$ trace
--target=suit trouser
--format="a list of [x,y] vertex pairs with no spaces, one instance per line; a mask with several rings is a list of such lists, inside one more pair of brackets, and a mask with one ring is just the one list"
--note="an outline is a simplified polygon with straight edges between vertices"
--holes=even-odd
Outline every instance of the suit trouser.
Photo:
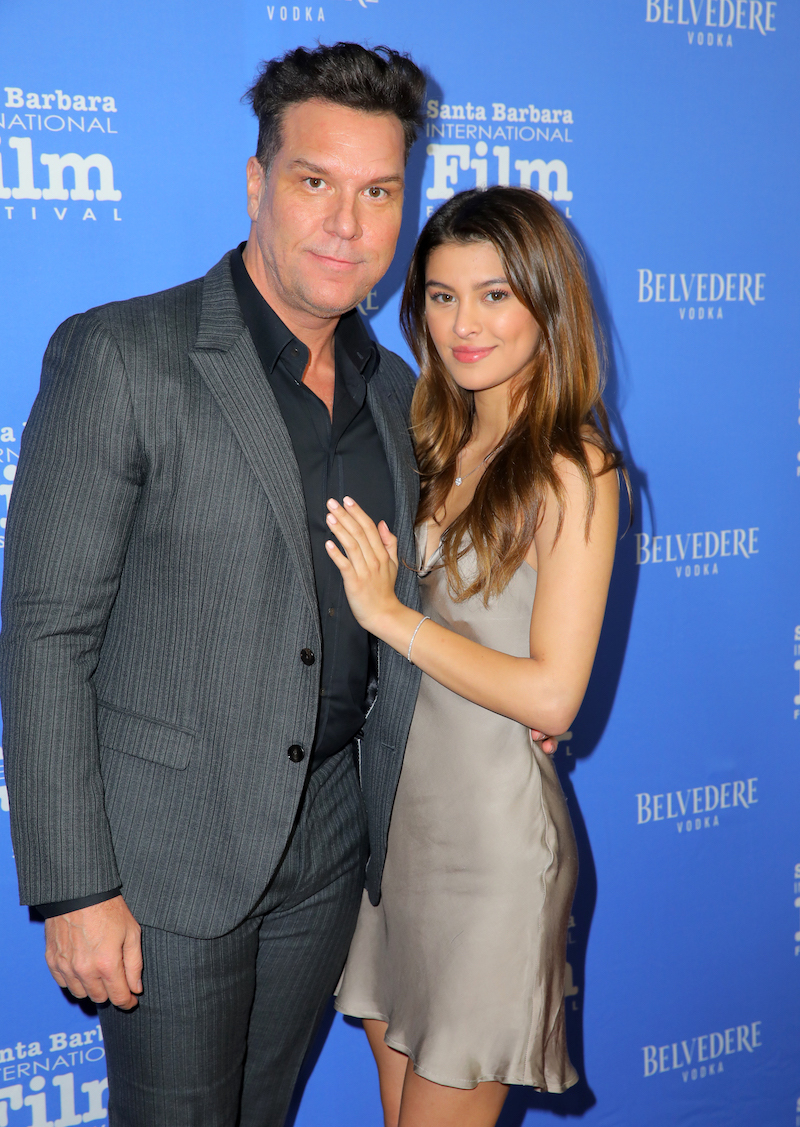
[[107,1004],[99,1010],[109,1067],[109,1127],[282,1127],[300,1066],[343,966],[358,914],[367,852],[366,821],[352,750],[347,748],[323,762],[311,776],[288,850],[262,901],[252,915],[228,934],[211,940],[194,939],[145,926],[142,931],[144,965],[142,997],[136,1010],[125,1012]]

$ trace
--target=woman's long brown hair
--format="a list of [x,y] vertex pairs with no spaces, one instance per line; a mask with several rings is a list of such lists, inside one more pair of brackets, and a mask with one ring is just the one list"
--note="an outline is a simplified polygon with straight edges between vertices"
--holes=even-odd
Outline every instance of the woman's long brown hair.
[[[534,316],[541,330],[536,350],[513,395],[510,428],[482,477],[466,510],[452,522],[443,539],[443,560],[452,594],[460,601],[480,593],[486,602],[504,590],[530,548],[548,490],[553,492],[559,506],[558,536],[564,517],[563,488],[553,465],[557,454],[576,464],[587,486],[586,538],[595,505],[595,479],[586,456],[585,443],[603,452],[602,474],[623,466],[612,440],[602,399],[604,348],[581,256],[558,210],[533,190],[500,186],[462,192],[445,203],[428,221],[419,238],[410,264],[401,306],[401,327],[421,370],[411,409],[412,432],[422,479],[418,524],[440,512],[455,480],[458,456],[471,437],[474,411],[473,394],[459,387],[448,373],[428,332],[425,314],[427,262],[432,251],[443,244],[491,243],[498,253],[511,291]],[[477,576],[469,583],[459,574],[458,561],[473,544],[478,562]]]

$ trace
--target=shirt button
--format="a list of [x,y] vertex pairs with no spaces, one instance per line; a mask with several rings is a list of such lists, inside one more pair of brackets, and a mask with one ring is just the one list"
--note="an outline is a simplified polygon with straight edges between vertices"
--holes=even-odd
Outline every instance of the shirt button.
[[306,666],[310,666],[314,664],[316,659],[313,651],[309,648],[303,648],[300,653],[301,660]]
[[288,758],[294,763],[299,763],[305,758],[305,752],[301,745],[295,744],[289,747],[287,751]]
[[335,617],[336,612],[334,607],[330,607],[328,610],[328,616],[332,618]]

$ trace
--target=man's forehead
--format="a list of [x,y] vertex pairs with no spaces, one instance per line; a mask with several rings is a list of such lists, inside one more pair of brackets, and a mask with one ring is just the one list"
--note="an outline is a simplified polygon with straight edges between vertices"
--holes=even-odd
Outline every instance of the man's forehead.
[[404,163],[404,140],[402,124],[396,115],[358,110],[318,99],[311,99],[286,108],[282,122],[282,154],[291,160],[302,156],[314,163],[324,163],[325,154],[332,161],[357,152],[362,162],[395,162],[399,159],[401,167]]

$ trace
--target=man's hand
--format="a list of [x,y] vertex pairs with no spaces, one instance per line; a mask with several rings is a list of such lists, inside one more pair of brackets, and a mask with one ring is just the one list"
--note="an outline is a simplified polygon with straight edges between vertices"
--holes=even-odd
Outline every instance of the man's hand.
[[78,998],[88,997],[97,1004],[108,1000],[123,1010],[133,1009],[138,1003],[137,995],[142,992],[141,974],[142,970],[141,929],[121,895],[98,904],[45,920],[46,962],[56,982]]

